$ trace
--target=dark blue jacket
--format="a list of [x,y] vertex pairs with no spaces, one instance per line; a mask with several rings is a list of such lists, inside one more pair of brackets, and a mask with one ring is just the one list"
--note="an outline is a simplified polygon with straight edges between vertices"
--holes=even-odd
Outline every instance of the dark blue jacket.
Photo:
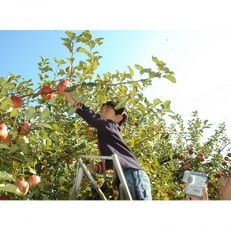
[[[97,129],[98,141],[99,148],[101,156],[110,156],[113,154],[117,154],[123,171],[125,171],[127,168],[142,169],[136,158],[130,149],[126,146],[120,133],[121,128],[118,124],[111,120],[106,120],[102,118],[88,107],[82,104],[82,108],[78,108],[76,111],[78,115],[79,115],[91,126]],[[106,161],[106,168],[109,169],[113,168],[111,161]]]

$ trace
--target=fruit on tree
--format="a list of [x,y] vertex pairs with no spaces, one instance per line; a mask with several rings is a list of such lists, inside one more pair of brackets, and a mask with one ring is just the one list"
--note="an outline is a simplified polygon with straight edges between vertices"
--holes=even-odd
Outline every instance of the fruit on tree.
[[21,97],[14,95],[12,97],[11,95],[11,100],[14,108],[21,108],[23,104]]
[[208,188],[213,188],[214,186],[212,182],[208,182],[207,185]]
[[87,177],[84,176],[82,179],[82,183],[81,181],[82,184],[87,186],[88,185],[90,184],[89,179],[88,181]]
[[31,175],[28,180],[30,186],[37,186],[41,181],[41,179],[39,175],[33,174],[35,175]]
[[221,173],[217,173],[213,175],[215,176],[213,177],[218,178],[220,178],[224,175]]
[[184,156],[180,153],[176,153],[174,156],[179,159],[182,159],[183,157]]
[[18,178],[16,181],[15,185],[17,186],[23,195],[26,195],[28,193],[29,189],[29,185],[28,181],[27,181],[23,178]]
[[230,157],[231,157],[231,153],[228,153],[227,156]]
[[62,95],[64,91],[67,87],[71,87],[71,84],[69,80],[65,79],[64,79],[60,81],[57,86],[57,93],[61,95]]
[[87,128],[86,134],[87,132],[87,136],[89,140],[93,140],[95,137],[95,129],[93,127],[89,126]]
[[201,154],[199,154],[195,157],[196,161],[201,162],[205,160],[203,155]]
[[9,134],[6,138],[0,137],[0,142],[4,143],[9,145],[11,142],[11,137]]
[[1,195],[0,198],[0,200],[9,200],[9,197],[5,195]]
[[40,93],[41,91],[41,97],[43,101],[44,99],[44,101],[53,99],[54,95],[53,90],[53,88],[49,86],[44,86],[42,87]]
[[189,164],[185,164],[184,166],[183,164],[183,169],[186,170],[190,170],[190,165]]
[[230,157],[226,156],[225,155],[224,160],[228,161],[230,159],[228,158]]
[[28,135],[31,131],[31,126],[29,122],[28,121],[24,121],[18,124],[18,133],[21,135]]
[[8,135],[8,130],[6,124],[2,123],[0,125],[0,138],[2,139],[6,139]]
[[68,157],[67,159],[66,157],[66,162],[67,164],[71,164],[75,162],[76,160],[76,159],[72,157]]
[[193,153],[193,149],[189,149],[188,152],[191,156]]

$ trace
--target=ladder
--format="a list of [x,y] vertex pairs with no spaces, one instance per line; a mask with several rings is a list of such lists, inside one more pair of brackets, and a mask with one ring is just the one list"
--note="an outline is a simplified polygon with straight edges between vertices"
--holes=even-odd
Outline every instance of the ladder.
[[[70,200],[75,200],[78,194],[79,189],[81,185],[83,177],[85,176],[89,181],[91,185],[96,191],[99,195],[102,200],[108,200],[101,189],[99,185],[97,184],[95,179],[98,177],[103,178],[111,178],[115,180],[117,176],[120,182],[120,183],[118,191],[119,193],[119,199],[122,200],[132,200],[132,198],[125,178],[117,155],[115,154],[114,154],[110,156],[102,156],[84,155],[80,155],[78,156],[77,165],[77,170],[75,180],[70,195]],[[93,178],[93,176],[89,171],[83,160],[87,159],[91,167],[92,166],[93,166],[94,161],[100,161],[104,164],[103,165],[104,172],[101,174],[96,173]],[[113,164],[113,174],[109,174],[106,172],[105,161],[108,160],[112,160]]]

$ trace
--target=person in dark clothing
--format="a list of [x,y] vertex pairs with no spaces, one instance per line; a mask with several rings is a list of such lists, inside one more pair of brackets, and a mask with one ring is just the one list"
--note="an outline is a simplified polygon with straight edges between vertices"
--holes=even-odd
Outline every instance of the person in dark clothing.
[[[97,131],[99,149],[101,156],[110,156],[113,154],[117,154],[122,169],[130,191],[131,196],[133,200],[152,200],[151,191],[151,187],[149,178],[145,171],[141,167],[136,158],[128,146],[124,142],[122,137],[120,133],[121,129],[121,125],[127,120],[127,114],[124,108],[121,108],[117,110],[115,108],[116,105],[111,101],[109,101],[103,104],[98,114],[81,102],[76,102],[70,93],[64,91],[58,94],[63,95],[66,99],[72,106],[76,107],[76,113],[84,119],[90,126],[94,127]],[[93,166],[90,170],[91,174],[99,173],[103,172],[103,165],[99,163]],[[113,169],[112,161],[105,161],[106,169]]]

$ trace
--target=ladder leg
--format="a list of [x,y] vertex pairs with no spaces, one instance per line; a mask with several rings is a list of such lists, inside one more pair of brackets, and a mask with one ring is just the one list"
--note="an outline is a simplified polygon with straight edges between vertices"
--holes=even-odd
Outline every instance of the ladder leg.
[[[84,163],[81,158],[87,159],[85,158],[91,159],[90,164],[91,166],[92,164],[92,158],[99,159],[104,163],[105,166],[105,160],[112,160],[113,162],[113,172],[112,181],[113,187],[117,186],[120,195],[119,196],[120,200],[132,200],[132,198],[122,169],[117,155],[113,154],[112,156],[97,156],[83,155],[79,156],[78,160],[77,171],[75,181],[72,190],[70,194],[70,199],[73,200],[77,198],[78,191],[80,186],[81,185],[83,176],[86,176],[90,183],[99,195],[101,199],[106,200],[107,200],[106,196],[105,196],[100,187],[96,182],[95,180]],[[107,178],[106,169],[104,165],[105,172],[102,175],[103,178]],[[117,185],[116,180],[118,176],[119,182],[120,180],[120,185]],[[96,178],[97,177],[101,174],[97,174]]]
[[79,162],[83,170],[85,175],[89,180],[94,189],[96,190],[99,195],[100,195],[101,199],[106,200],[107,200],[107,199],[102,191],[95,181],[94,179],[85,165],[82,160],[79,159]]
[[119,192],[123,191],[123,195],[121,195],[125,198],[124,199],[128,200],[132,200],[132,199],[129,188],[128,187],[126,180],[124,176],[123,171],[119,162],[119,160],[116,154],[113,154],[112,157],[113,161],[113,164],[116,169],[116,171],[120,180],[120,182],[121,186]]
[[71,192],[70,199],[72,200],[76,199],[78,192],[80,186],[82,181],[83,175],[83,171],[82,167],[78,166],[78,168],[74,184]]

